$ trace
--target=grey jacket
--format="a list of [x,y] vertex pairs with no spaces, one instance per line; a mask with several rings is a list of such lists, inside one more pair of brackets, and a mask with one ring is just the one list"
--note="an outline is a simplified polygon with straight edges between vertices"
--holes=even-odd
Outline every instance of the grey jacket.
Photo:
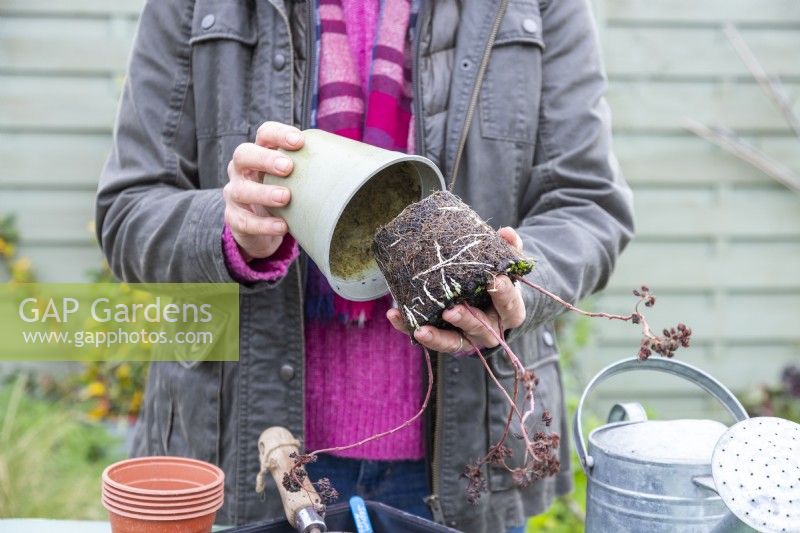
[[[463,199],[496,226],[513,225],[522,236],[526,253],[539,261],[531,278],[572,302],[602,287],[632,232],[631,196],[610,152],[609,114],[603,95],[606,85],[588,1],[584,0],[431,0],[423,3],[414,50],[414,109],[417,151],[437,163]],[[309,70],[316,60],[310,38],[309,2],[286,0],[151,0],[142,13],[115,128],[113,148],[101,178],[97,199],[97,230],[102,247],[115,273],[123,280],[157,282],[232,282],[221,249],[226,166],[236,145],[253,139],[256,127],[268,119],[306,127],[309,122]],[[303,260],[280,282],[242,286],[239,363],[204,363],[188,368],[178,363],[153,364],[133,453],[186,455],[217,463],[227,474],[221,522],[238,523],[282,516],[274,487],[264,502],[253,492],[258,463],[256,441],[262,429],[278,423],[302,437],[304,411]],[[562,439],[562,474],[518,491],[505,471],[489,469],[489,493],[474,507],[465,501],[462,469],[500,436],[507,409],[477,360],[436,357],[436,399],[427,422],[432,491],[429,501],[436,519],[466,531],[496,533],[546,509],[555,495],[570,490],[569,446],[557,351],[550,322],[561,309],[526,289],[527,322],[509,334],[513,347],[540,378],[538,405],[550,407]],[[507,386],[513,373],[503,357],[491,357],[495,372]]]

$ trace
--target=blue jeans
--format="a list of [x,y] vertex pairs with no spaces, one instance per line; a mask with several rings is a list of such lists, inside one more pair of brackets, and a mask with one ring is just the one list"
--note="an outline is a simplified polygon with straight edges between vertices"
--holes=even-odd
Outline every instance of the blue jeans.
[[380,502],[390,506],[428,519],[432,518],[430,511],[424,500],[430,493],[426,464],[424,460],[412,461],[378,461],[349,459],[323,454],[318,457],[317,461],[306,466],[311,480],[315,481],[322,477],[327,477],[339,494],[339,502],[347,502],[351,496],[358,495],[365,499]]

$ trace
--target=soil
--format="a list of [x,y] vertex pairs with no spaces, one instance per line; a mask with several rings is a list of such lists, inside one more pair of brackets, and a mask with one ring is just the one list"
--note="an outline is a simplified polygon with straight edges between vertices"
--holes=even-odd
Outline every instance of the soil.
[[453,328],[441,318],[443,310],[465,301],[477,308],[485,309],[491,301],[486,284],[498,274],[525,275],[533,269],[533,262],[523,258],[465,203],[449,192],[438,192],[405,208],[397,217],[379,229],[375,236],[373,247],[374,255],[409,328],[413,329],[429,324],[443,328]]
[[346,279],[357,278],[367,270],[376,265],[372,250],[373,238],[379,227],[388,223],[406,207],[419,199],[421,195],[420,183],[412,166],[408,163],[401,163],[390,167],[379,173],[366,183],[349,202],[335,228],[331,243],[330,258],[330,269],[335,276]]

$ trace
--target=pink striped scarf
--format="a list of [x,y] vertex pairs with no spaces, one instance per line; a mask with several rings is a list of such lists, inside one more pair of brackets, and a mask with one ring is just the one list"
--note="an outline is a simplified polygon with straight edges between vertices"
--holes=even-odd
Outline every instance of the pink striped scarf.
[[[312,125],[320,129],[387,149],[405,152],[413,152],[413,124],[411,112],[412,85],[411,81],[409,28],[415,21],[410,0],[383,0],[373,48],[366,98],[361,75],[349,41],[341,0],[319,0],[318,16],[319,66],[317,95],[312,113]],[[338,317],[347,322],[363,323],[366,317],[370,316],[374,302],[352,302],[335,295],[315,265],[311,268],[307,292],[306,316],[313,319]]]

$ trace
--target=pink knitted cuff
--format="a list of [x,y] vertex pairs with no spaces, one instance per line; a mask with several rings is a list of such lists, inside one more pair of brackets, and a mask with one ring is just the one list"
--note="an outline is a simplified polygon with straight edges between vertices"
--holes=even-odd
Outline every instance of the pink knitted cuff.
[[299,256],[299,248],[293,237],[286,235],[278,249],[269,258],[259,259],[254,259],[248,263],[245,259],[227,224],[225,224],[222,235],[222,244],[226,266],[234,280],[244,283],[251,283],[261,281],[276,281],[285,276],[290,265]]

